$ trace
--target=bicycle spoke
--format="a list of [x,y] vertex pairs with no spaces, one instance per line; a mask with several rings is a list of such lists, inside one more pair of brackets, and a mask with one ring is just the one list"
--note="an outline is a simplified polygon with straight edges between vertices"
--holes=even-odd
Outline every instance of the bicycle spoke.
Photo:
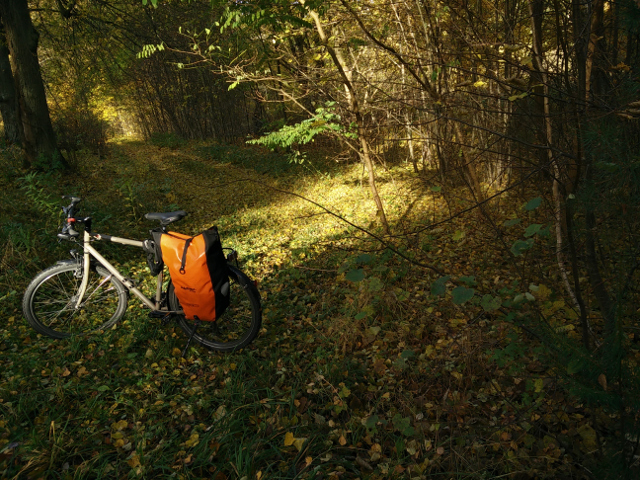
[[62,265],[52,267],[50,275],[45,277],[32,293],[28,305],[33,313],[31,322],[40,332],[59,338],[73,334],[83,334],[99,329],[115,322],[123,315],[126,304],[126,296],[122,297],[123,287],[116,288],[115,280],[111,274],[105,274],[93,269],[89,272],[89,279],[82,300],[78,297],[84,274],[73,267]]

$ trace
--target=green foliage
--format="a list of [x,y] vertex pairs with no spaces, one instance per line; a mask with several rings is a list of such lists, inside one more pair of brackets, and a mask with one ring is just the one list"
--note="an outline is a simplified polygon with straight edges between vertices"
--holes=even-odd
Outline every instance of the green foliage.
[[534,210],[540,206],[542,202],[542,198],[540,197],[536,197],[525,204],[524,207],[525,210],[530,211]]
[[136,54],[136,57],[140,59],[150,58],[154,54],[165,50],[165,46],[163,42],[158,44],[147,44],[143,45],[142,50]]
[[57,173],[46,173],[32,172],[27,174],[19,179],[20,187],[26,197],[39,211],[43,213],[49,224],[57,222],[61,215],[60,202],[59,198],[51,192],[59,179]]
[[152,145],[173,149],[175,149],[185,145],[186,141],[175,133],[154,133],[150,136],[149,141]]
[[534,244],[534,240],[535,239],[531,238],[526,240],[516,240],[511,247],[511,251],[514,256],[520,256],[526,251],[532,248]]
[[458,286],[453,289],[452,292],[453,304],[459,305],[464,303],[472,299],[475,294],[475,290],[462,286]]
[[57,109],[52,117],[53,126],[57,139],[59,148],[71,155],[80,150],[87,150],[94,154],[104,154],[106,151],[106,146],[108,135],[108,125],[106,121],[102,119],[92,110],[77,107],[77,104],[72,107],[61,109]]
[[440,278],[434,282],[431,287],[431,294],[437,296],[441,296],[445,294],[446,290],[446,283],[452,278],[448,275]]
[[[257,139],[247,141],[247,143],[263,145],[272,150],[279,148],[283,148],[287,149],[293,146],[304,145],[314,141],[315,136],[326,134],[338,135],[348,138],[356,138],[355,134],[345,129],[339,122],[342,118],[333,111],[334,102],[328,102],[325,107],[321,107],[317,109],[315,115],[308,119],[293,125],[286,125],[278,130],[267,134]],[[305,157],[297,150],[294,151],[290,158],[293,163],[302,163]]]

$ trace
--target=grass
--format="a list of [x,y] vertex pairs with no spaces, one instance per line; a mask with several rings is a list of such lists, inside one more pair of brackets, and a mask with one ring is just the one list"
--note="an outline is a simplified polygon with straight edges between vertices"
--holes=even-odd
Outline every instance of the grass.
[[[89,156],[80,158],[77,175],[25,178],[24,173],[6,165],[0,197],[2,227],[1,313],[4,325],[0,335],[0,478],[213,478],[217,479],[388,478],[493,478],[503,475],[519,478],[581,478],[580,462],[588,462],[589,435],[580,434],[593,412],[580,405],[567,414],[557,396],[558,378],[525,370],[523,365],[540,363],[542,358],[505,324],[475,304],[456,306],[431,294],[431,285],[438,275],[404,261],[341,220],[284,190],[310,198],[355,223],[377,232],[374,209],[359,165],[334,162],[326,152],[310,152],[309,168],[291,164],[283,157],[251,148],[179,144],[168,150],[159,144],[112,144],[110,155],[99,163]],[[55,244],[57,221],[50,208],[62,192],[83,196],[84,213],[94,217],[95,230],[129,238],[145,238],[151,225],[141,219],[147,211],[186,209],[190,215],[174,228],[191,234],[218,224],[224,244],[240,251],[242,269],[258,280],[264,307],[264,326],[258,338],[244,351],[224,356],[193,345],[181,359],[186,339],[177,326],[149,319],[138,301],[131,300],[123,323],[102,334],[58,342],[35,334],[20,316],[21,293],[34,273],[68,254],[69,245]],[[452,275],[475,275],[482,288],[507,296],[519,293],[512,273],[500,263],[502,257],[480,250],[483,232],[466,219],[394,241],[395,248],[414,259],[434,265]],[[411,167],[401,164],[381,173],[381,193],[397,233],[447,216],[447,207],[439,194],[402,176]],[[135,249],[105,244],[98,248],[151,292],[154,288],[142,257]],[[504,368],[489,359],[498,351],[507,359]],[[550,291],[540,302],[557,303],[557,295]],[[519,367],[509,358],[526,358]]]

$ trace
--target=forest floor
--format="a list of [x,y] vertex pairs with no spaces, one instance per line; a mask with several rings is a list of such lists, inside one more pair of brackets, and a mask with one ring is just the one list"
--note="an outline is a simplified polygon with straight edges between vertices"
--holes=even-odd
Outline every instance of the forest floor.
[[[0,253],[0,478],[161,478],[270,479],[499,478],[590,478],[612,419],[586,407],[566,392],[566,374],[553,367],[538,344],[524,337],[492,302],[526,295],[571,336],[573,315],[556,290],[553,269],[540,264],[535,278],[522,277],[521,263],[547,257],[547,239],[540,237],[532,254],[515,262],[473,211],[445,220],[469,207],[453,188],[447,194],[413,174],[411,165],[401,162],[379,169],[379,184],[394,234],[384,246],[356,226],[381,235],[362,168],[324,150],[310,151],[304,164],[292,164],[283,156],[253,148],[210,144],[113,142],[105,158],[79,154],[74,173],[62,176],[28,174],[16,170],[9,150],[4,151],[0,193],[1,240]],[[55,243],[61,193],[81,195],[84,214],[93,216],[95,231],[132,238],[145,239],[152,225],[142,219],[145,212],[182,208],[191,214],[174,229],[192,234],[217,224],[224,244],[239,251],[241,269],[257,280],[263,303],[263,329],[249,348],[233,354],[218,354],[193,344],[184,358],[180,357],[187,340],[176,324],[163,325],[131,298],[125,319],[111,331],[61,342],[43,337],[28,327],[20,308],[22,292],[35,273],[67,255],[69,246]],[[535,224],[539,210],[522,208],[536,195],[513,191],[491,206],[510,226],[512,239],[527,238],[526,223]],[[99,248],[151,292],[154,286],[144,259],[135,249],[102,244]]]

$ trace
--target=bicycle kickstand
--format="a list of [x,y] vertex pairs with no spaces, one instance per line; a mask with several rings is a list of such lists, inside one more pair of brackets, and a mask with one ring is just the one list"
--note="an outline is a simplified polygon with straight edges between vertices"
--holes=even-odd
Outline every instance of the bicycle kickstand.
[[189,347],[195,334],[197,329],[201,322],[196,315],[194,322],[194,327],[189,338],[185,347],[182,353],[182,357],[185,358]]

